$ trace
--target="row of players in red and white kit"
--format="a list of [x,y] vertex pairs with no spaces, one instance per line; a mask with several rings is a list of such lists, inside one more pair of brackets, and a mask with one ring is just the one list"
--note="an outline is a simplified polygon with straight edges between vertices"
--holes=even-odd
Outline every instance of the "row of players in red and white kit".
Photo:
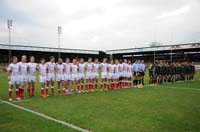
[[[29,85],[27,90],[29,96],[34,96],[34,92],[36,79],[36,71],[39,70],[39,79],[41,90],[40,96],[43,97],[49,96],[49,92],[48,90],[50,86],[51,90],[51,94],[54,95],[54,82],[56,79],[58,87],[57,86],[58,95],[61,95],[61,89],[62,87],[63,95],[67,95],[72,92],[72,86],[76,87],[76,93],[95,91],[96,90],[104,91],[102,90],[117,89],[130,86],[131,84],[132,70],[131,61],[124,59],[124,62],[120,62],[116,59],[115,61],[111,60],[108,64],[105,57],[101,63],[96,58],[92,63],[92,58],[88,58],[88,61],[86,62],[82,59],[73,59],[71,64],[69,58],[66,58],[65,63],[60,57],[57,63],[55,63],[55,58],[51,55],[49,62],[46,63],[44,58],[41,59],[39,64],[35,63],[35,59],[32,55],[30,58],[30,62],[27,63],[27,59],[25,55],[22,55],[20,63],[15,55],[12,59],[12,63],[8,66],[7,70],[9,74],[8,76],[9,82],[9,100],[12,101],[12,89],[15,84],[16,88],[16,99],[20,100],[24,98],[24,92],[26,82]],[[98,87],[99,77],[101,76],[100,86]],[[99,74],[99,70],[101,71],[101,75]],[[86,82],[83,81],[86,80]]]

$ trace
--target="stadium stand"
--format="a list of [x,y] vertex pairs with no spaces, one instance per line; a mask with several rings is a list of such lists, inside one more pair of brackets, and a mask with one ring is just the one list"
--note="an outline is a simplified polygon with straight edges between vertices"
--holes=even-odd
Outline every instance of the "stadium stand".
[[[74,49],[70,49],[60,48],[61,49],[56,48],[44,47],[28,46],[14,45],[0,44],[0,61],[1,67],[5,65],[7,65],[8,61],[9,51],[10,48],[11,52],[11,56],[15,56],[19,57],[25,54],[28,58],[31,56],[35,56],[36,60],[37,63],[41,57],[43,57],[48,60],[49,56],[55,56],[56,60],[58,57],[58,52],[62,53],[61,54],[61,58],[63,58],[63,59],[67,57],[71,59],[74,58],[80,58],[80,57],[85,59],[85,60],[89,57],[95,58],[99,58],[100,60],[107,55],[103,51],[91,50]],[[98,55],[101,54],[101,56]]]
[[134,48],[122,49],[112,50],[108,50],[106,51],[107,55],[113,58],[113,59],[118,58],[125,58],[129,59],[133,61],[136,59],[144,60],[147,64],[147,62],[151,63],[159,60],[166,61],[174,61],[178,62],[189,61],[196,62],[196,63],[200,62],[200,43],[190,43],[188,44],[182,44],[170,45],[154,47],[150,47]]
[[58,48],[44,47],[28,46],[16,45],[0,44],[0,70],[4,70],[1,68],[8,64],[8,56],[9,52],[7,51],[11,50],[11,56],[15,55],[19,57],[24,54],[27,55],[28,58],[33,55],[36,59],[37,63],[41,57],[48,59],[49,56],[55,56],[56,60],[58,57],[58,52],[60,52],[63,59],[67,57],[71,59],[76,57],[79,58],[81,57],[85,59],[85,60],[89,57],[95,58],[99,58],[100,61],[105,57],[116,59],[114,58],[121,58],[121,59],[125,58],[129,59],[133,61],[136,59],[144,60],[147,63],[152,63],[155,61],[161,60],[166,61],[177,61],[175,62],[191,61],[195,62],[197,65],[200,61],[200,43],[190,43],[186,44],[181,44],[152,47],[130,48],[124,49],[110,50],[106,50],[106,52],[102,51],[94,50],[72,49],[60,48],[59,50]]

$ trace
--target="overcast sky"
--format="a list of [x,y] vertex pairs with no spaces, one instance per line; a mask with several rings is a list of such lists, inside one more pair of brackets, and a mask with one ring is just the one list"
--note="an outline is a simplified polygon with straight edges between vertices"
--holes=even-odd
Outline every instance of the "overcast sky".
[[8,43],[8,38],[7,19],[13,19],[12,36],[12,44],[42,46],[53,47],[57,47],[57,27],[58,25],[62,26],[61,47],[69,48],[90,49],[104,50],[109,49],[130,48],[147,46],[154,41],[159,41],[165,45],[170,44],[196,42],[200,42],[200,0],[0,0],[0,43]]

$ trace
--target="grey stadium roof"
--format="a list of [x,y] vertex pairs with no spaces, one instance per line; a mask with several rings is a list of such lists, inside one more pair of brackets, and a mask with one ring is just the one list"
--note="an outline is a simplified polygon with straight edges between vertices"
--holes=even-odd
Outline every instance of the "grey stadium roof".
[[184,44],[168,45],[164,46],[150,47],[133,48],[122,49],[110,50],[106,50],[106,53],[109,54],[116,54],[131,53],[146,52],[159,51],[172,50],[185,49],[200,48],[200,43],[187,43],[189,44]]
[[0,49],[11,50],[16,50],[31,51],[37,51],[50,52],[54,52],[69,53],[75,53],[90,54],[99,54],[99,51],[95,50],[91,50],[75,49],[70,49],[62,48],[58,49],[60,48],[44,47],[30,46],[14,45],[10,45],[10,46],[7,44],[0,44]]
[[[99,54],[99,51],[97,50],[93,50],[75,49],[60,48],[46,47],[31,46],[15,45],[10,45],[10,46],[7,44],[0,44],[0,49],[10,50],[14,50],[31,51],[35,51],[52,52],[69,53],[89,54]],[[154,47],[150,47],[132,48],[121,49],[111,50],[106,50],[106,54],[116,54],[131,53],[146,52],[159,51],[172,50],[185,49],[200,48],[200,43],[190,43],[186,44],[182,44],[170,45]]]

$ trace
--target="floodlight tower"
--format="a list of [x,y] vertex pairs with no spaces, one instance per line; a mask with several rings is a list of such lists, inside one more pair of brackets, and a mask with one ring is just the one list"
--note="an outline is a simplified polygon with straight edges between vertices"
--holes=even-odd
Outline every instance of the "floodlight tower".
[[[60,49],[60,37],[62,32],[61,27],[62,26],[58,26],[58,50],[61,50]],[[60,51],[58,51],[58,57],[59,59],[61,55],[59,54],[61,54]]]
[[7,23],[7,24],[9,32],[9,52],[8,63],[11,63],[11,48],[10,50],[11,42],[11,28],[13,25],[12,24],[12,20],[9,20],[8,18]]

